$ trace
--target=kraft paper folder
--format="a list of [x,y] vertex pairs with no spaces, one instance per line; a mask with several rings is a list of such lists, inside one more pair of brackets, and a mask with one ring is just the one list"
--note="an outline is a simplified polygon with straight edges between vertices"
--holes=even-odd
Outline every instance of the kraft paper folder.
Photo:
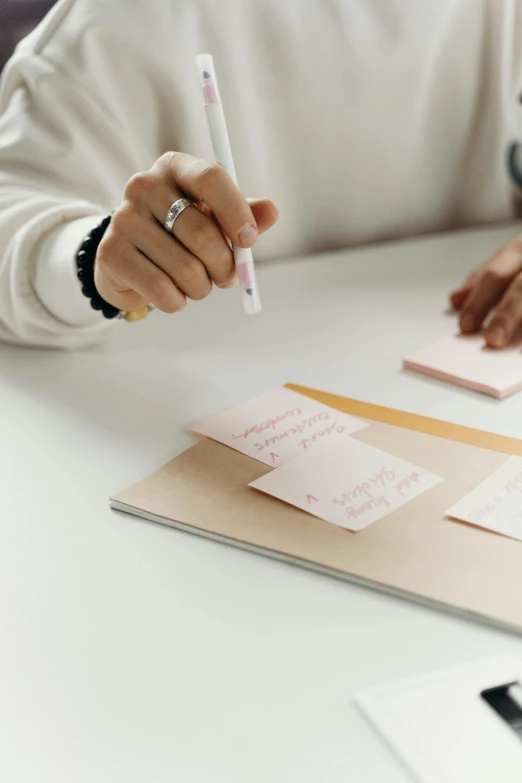
[[443,482],[360,532],[351,533],[248,487],[249,483],[272,469],[211,439],[204,439],[146,479],[115,496],[110,502],[113,508],[261,554],[458,613],[475,617],[509,630],[522,631],[522,542],[446,518],[445,511],[494,471],[510,453],[522,456],[522,441],[291,385],[288,387],[369,422],[369,426],[351,436],[410,461],[444,478]]

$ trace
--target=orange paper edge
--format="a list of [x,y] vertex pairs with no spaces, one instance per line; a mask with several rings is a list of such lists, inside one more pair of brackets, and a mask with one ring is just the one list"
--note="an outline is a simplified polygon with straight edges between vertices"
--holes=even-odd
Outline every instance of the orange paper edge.
[[288,383],[287,387],[342,412],[365,419],[380,422],[431,435],[502,453],[511,454],[522,456],[522,441],[514,438],[471,428],[443,421],[344,397]]

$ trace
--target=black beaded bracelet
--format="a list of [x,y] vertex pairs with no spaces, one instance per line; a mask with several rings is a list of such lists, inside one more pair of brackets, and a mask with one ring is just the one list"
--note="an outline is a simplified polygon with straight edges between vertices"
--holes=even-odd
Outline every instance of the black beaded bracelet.
[[112,319],[120,315],[120,310],[104,300],[98,292],[95,285],[94,278],[94,267],[97,249],[111,221],[111,217],[107,216],[99,225],[93,229],[83,242],[76,256],[78,278],[82,284],[82,293],[90,300],[91,306],[94,310],[100,311],[103,316],[107,319]]

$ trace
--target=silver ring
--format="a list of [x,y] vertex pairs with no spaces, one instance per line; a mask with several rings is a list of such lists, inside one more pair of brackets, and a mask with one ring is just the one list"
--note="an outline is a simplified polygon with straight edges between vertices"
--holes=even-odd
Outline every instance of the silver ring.
[[196,206],[195,202],[189,199],[181,198],[172,204],[168,211],[164,224],[165,229],[172,234],[175,222],[179,216],[187,207]]

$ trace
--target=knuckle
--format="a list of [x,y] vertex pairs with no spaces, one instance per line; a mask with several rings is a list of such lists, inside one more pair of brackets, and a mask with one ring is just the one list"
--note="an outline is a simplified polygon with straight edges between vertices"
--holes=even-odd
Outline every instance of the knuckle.
[[150,300],[158,309],[165,313],[172,314],[185,308],[186,302],[185,298],[168,277],[158,275],[152,282],[149,289]]
[[109,269],[117,269],[121,267],[124,260],[125,248],[125,242],[115,233],[112,232],[104,237],[98,248],[96,256],[96,262],[102,267]]
[[176,262],[177,272],[177,276],[186,284],[202,281],[206,277],[206,273],[202,263],[194,257],[187,254],[179,257]]
[[154,302],[158,306],[162,309],[165,305],[169,305],[175,298],[175,290],[170,279],[162,275],[156,275],[150,285],[150,292]]
[[185,255],[177,258],[175,279],[179,282],[179,286],[190,299],[196,300],[200,300],[208,296],[212,289],[212,285],[205,268],[201,261],[193,256]]
[[159,157],[155,164],[153,168],[159,171],[163,175],[167,173],[171,168],[175,167],[179,158],[179,153],[172,151],[167,151]]
[[131,177],[126,186],[124,192],[125,198],[131,201],[142,199],[156,190],[156,180],[153,174],[149,171],[144,172],[138,172]]
[[506,274],[502,270],[497,267],[493,266],[488,266],[484,271],[482,277],[482,284],[487,286],[494,285],[505,282],[507,278]]
[[222,186],[225,173],[222,167],[216,163],[202,163],[196,175],[199,185],[203,192],[208,192],[213,190]]
[[114,213],[111,220],[111,230],[117,233],[124,234],[126,231],[128,224],[133,222],[142,214],[135,201],[129,200],[123,201]]
[[168,166],[176,160],[177,153],[173,151],[168,151],[161,155],[157,162],[161,168]]

